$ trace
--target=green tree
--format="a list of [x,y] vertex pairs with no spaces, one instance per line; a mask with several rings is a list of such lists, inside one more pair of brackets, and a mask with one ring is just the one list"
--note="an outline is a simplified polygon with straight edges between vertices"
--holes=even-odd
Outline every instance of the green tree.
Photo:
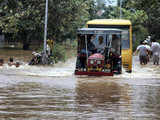
[[[14,38],[16,39],[20,39],[23,43],[25,48],[27,49],[31,40],[37,39],[41,41],[43,40],[44,21],[45,7],[45,0],[14,0],[1,0],[0,3],[0,13],[1,17],[0,24],[0,28],[2,29],[3,33],[7,33],[5,34],[11,33]],[[47,38],[56,40],[56,41],[60,42],[64,41],[68,38],[66,37],[74,38],[75,36],[76,29],[81,26],[81,28],[90,17],[92,16],[88,13],[90,12],[89,10],[93,9],[92,6],[94,2],[93,0],[87,0],[89,1],[83,0],[49,0],[48,19],[48,34]]]
[[160,11],[159,7],[160,5],[160,1],[158,0],[139,0],[141,1],[137,0],[128,0],[128,2],[127,7],[130,8],[138,10],[142,10],[145,11],[148,17],[148,18],[144,23],[144,27],[146,27],[150,35],[152,35],[152,37],[156,39],[160,39],[160,33],[159,35],[160,29],[159,30],[160,24],[159,22],[160,18]]
[[37,34],[41,35],[42,31],[41,32],[42,27],[40,26],[43,22],[43,14],[41,14],[42,10],[43,9],[39,9],[40,7],[43,3],[38,0],[33,1],[31,0],[22,0],[24,1],[18,0],[7,0],[9,1],[2,0],[1,3],[1,14],[4,14],[2,15],[1,16],[0,27],[4,33],[11,33],[13,37],[16,37],[13,39],[18,39],[18,38],[22,40],[21,42],[23,43],[23,48],[26,49],[29,47],[30,40],[34,37],[36,37],[36,33]]

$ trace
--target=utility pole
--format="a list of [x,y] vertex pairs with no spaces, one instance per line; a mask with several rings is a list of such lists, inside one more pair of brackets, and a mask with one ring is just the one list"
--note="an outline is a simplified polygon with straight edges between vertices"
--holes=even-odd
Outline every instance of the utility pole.
[[120,20],[122,17],[122,0],[120,0]]
[[44,45],[43,49],[44,55],[43,53],[42,60],[43,64],[47,64],[48,62],[46,51],[47,47],[47,41],[46,43],[47,33],[47,28],[48,14],[48,0],[46,0],[45,14],[45,21],[44,34]]
[[47,32],[47,28],[48,14],[48,0],[46,0],[46,4],[45,13],[45,21],[44,34],[44,54],[46,54],[46,42]]

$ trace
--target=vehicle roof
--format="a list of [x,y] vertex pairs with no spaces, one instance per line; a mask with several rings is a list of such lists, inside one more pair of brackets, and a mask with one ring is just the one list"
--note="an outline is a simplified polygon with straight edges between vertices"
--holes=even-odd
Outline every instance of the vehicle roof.
[[124,30],[120,29],[106,28],[81,28],[77,30],[77,33],[80,34],[119,34]]
[[131,21],[130,20],[120,19],[93,19],[95,20],[91,20],[86,23],[88,24],[92,24],[105,25],[131,25]]

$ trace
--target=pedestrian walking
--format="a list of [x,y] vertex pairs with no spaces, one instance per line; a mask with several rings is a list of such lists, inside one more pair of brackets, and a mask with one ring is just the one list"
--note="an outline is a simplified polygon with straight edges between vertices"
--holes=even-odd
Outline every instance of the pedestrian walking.
[[143,42],[145,46],[147,49],[147,62],[151,61],[150,60],[151,52],[151,48],[147,40],[146,40]]
[[146,65],[147,63],[147,50],[146,46],[145,46],[143,41],[141,41],[139,46],[137,48],[135,54],[138,53],[139,53],[139,58],[141,66],[142,65]]
[[53,51],[54,41],[52,39],[48,39],[47,42],[47,49],[49,57],[51,55],[53,55]]
[[160,45],[157,41],[156,43],[156,40],[152,40],[151,49],[153,58],[153,62],[154,66],[155,64],[159,65],[159,61],[160,51]]

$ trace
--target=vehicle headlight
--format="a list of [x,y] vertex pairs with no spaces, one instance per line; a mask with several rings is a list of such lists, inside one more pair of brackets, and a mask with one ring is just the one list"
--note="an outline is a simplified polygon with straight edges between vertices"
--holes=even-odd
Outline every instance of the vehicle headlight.
[[101,64],[101,61],[99,60],[98,59],[97,64]]
[[92,60],[90,60],[90,64],[94,64],[94,61]]

